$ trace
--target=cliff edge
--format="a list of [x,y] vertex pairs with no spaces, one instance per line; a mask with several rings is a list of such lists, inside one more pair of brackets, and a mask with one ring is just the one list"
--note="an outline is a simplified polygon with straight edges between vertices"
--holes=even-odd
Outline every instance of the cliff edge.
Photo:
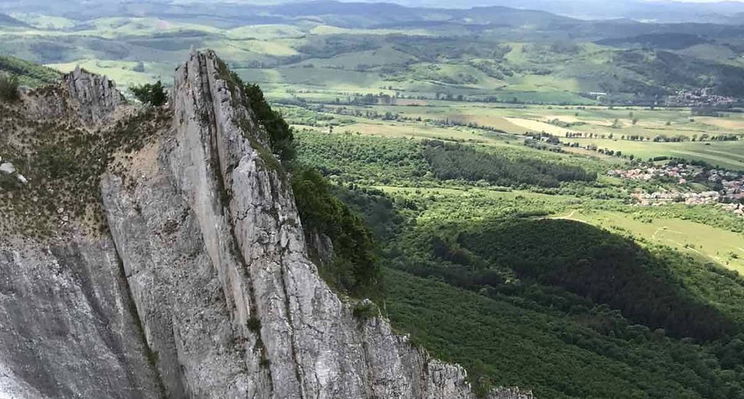
[[[270,151],[267,134],[229,70],[212,51],[194,53],[177,71],[169,108],[148,115],[157,122],[144,125],[122,99],[109,80],[78,75],[66,78],[63,84],[76,100],[76,115],[101,142],[106,153],[104,167],[97,177],[99,204],[54,222],[54,234],[30,238],[28,228],[0,240],[0,364],[0,396],[15,398],[109,397],[114,398],[425,398],[475,398],[463,368],[435,360],[394,331],[383,317],[361,318],[354,316],[352,301],[340,299],[318,275],[317,267],[308,259],[305,237],[286,172]],[[20,172],[32,175],[29,184],[0,184],[0,201],[11,196],[14,204],[39,177],[19,166]],[[15,126],[1,124],[0,150],[23,152]],[[509,389],[492,392],[492,398],[530,398],[528,394]],[[14,107],[16,117],[21,118],[25,110],[44,107]],[[53,217],[75,208],[74,202]],[[100,213],[100,227],[90,226]],[[11,210],[28,209],[17,204]]]

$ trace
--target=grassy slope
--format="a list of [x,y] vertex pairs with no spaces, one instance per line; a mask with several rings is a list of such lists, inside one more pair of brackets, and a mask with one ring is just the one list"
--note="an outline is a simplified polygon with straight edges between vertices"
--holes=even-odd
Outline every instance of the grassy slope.
[[6,56],[0,56],[0,72],[8,73],[19,78],[21,84],[33,87],[54,82],[60,78],[59,73],[51,69],[40,66],[36,64],[12,57]]
[[744,141],[724,142],[704,142],[658,143],[603,139],[572,139],[582,145],[593,144],[600,148],[606,148],[634,155],[640,159],[648,159],[659,156],[665,156],[683,159],[704,161],[712,165],[733,170],[744,170]]
[[656,244],[665,245],[692,256],[701,258],[705,262],[714,262],[738,272],[744,275],[744,235],[693,221],[670,217],[649,218],[638,215],[637,217],[624,213],[609,211],[573,210],[557,218],[580,221],[605,228],[620,234],[630,232],[636,237]]

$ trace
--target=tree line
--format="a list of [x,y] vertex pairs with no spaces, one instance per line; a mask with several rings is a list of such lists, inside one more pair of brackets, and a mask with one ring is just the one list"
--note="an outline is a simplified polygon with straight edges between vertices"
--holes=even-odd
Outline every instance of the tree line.
[[423,153],[435,176],[440,179],[449,180],[461,179],[469,181],[475,181],[484,180],[497,185],[510,186],[522,184],[549,187],[558,187],[562,182],[579,181],[595,181],[597,176],[595,172],[588,172],[579,167],[544,161],[539,159],[531,158],[511,159],[497,154],[481,151],[459,144],[433,140],[424,142]]

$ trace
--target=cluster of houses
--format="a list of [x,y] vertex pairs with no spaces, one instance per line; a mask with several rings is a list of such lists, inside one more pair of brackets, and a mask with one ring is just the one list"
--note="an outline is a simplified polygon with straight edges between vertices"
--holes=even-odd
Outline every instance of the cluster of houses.
[[722,204],[722,207],[727,210],[736,214],[742,217],[744,217],[744,204],[740,203],[731,203],[729,204]]
[[705,169],[701,167],[679,163],[681,164],[669,164],[665,166],[651,166],[625,170],[624,169],[610,170],[607,175],[626,179],[648,181],[661,178],[670,178],[676,180],[680,184],[685,184],[699,177],[705,173]]
[[[696,205],[722,203],[731,211],[744,216],[744,174],[737,172],[715,169],[709,169],[697,166],[680,163],[661,166],[653,166],[624,170],[610,170],[608,175],[620,178],[643,181],[661,180],[685,186],[679,189],[665,190],[653,192],[638,191],[632,194],[637,203],[644,206],[650,206],[674,203],[684,203],[690,205]],[[687,183],[702,183],[707,189],[703,190],[697,189]]]
[[699,107],[712,106],[724,106],[734,104],[737,100],[732,97],[718,95],[713,93],[713,89],[709,88],[701,88],[699,89],[678,91],[675,95],[667,97],[666,105],[671,106]]
[[713,204],[721,201],[721,194],[715,191],[695,192],[663,191],[652,192],[654,193],[640,192],[636,192],[630,195],[642,206],[657,206],[672,203],[684,203],[690,205],[694,205]]

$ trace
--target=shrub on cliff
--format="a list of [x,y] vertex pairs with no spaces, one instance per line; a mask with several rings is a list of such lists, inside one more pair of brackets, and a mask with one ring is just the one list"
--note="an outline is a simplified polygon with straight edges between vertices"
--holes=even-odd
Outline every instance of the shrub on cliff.
[[305,228],[310,228],[331,238],[334,249],[334,258],[330,265],[321,267],[321,275],[333,286],[353,296],[361,296],[374,297],[379,292],[380,270],[375,255],[375,245],[371,233],[362,218],[353,213],[346,205],[333,195],[330,185],[318,171],[312,168],[297,167],[292,176],[292,184],[301,220]]
[[279,112],[273,110],[266,100],[262,91],[258,85],[254,84],[246,84],[243,86],[244,92],[250,102],[250,106],[256,115],[257,119],[261,122],[269,134],[269,138],[272,151],[279,156],[282,161],[290,161],[294,159],[296,154],[294,144],[294,135],[292,129]]
[[134,86],[129,89],[138,100],[145,104],[149,104],[155,106],[161,106],[167,102],[167,95],[161,81],[159,81],[154,84],[146,84],[139,86]]
[[0,99],[6,101],[15,101],[19,99],[19,82],[17,77],[0,73]]

